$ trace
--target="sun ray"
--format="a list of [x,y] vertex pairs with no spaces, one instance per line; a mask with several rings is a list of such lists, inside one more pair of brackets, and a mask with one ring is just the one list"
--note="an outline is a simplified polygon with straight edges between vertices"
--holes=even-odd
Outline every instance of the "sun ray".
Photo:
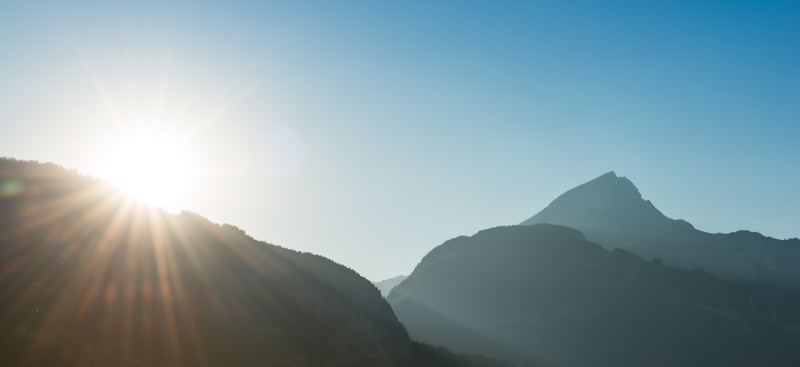
[[177,325],[175,318],[175,314],[172,290],[170,284],[170,265],[167,253],[169,244],[169,239],[164,227],[164,221],[159,210],[150,206],[149,214],[151,237],[152,235],[152,243],[155,255],[159,288],[165,314],[168,337],[175,361],[172,362],[176,365],[180,365],[181,356],[179,351],[181,351]]

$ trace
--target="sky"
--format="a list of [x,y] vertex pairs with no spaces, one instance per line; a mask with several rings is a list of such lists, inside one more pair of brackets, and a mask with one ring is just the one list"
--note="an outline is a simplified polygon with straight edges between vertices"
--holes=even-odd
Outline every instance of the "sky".
[[[445,240],[495,226],[516,224],[535,214],[563,192],[611,170],[628,178],[668,217],[685,219],[701,230],[717,233],[746,229],[783,239],[800,236],[800,2],[767,1],[525,2],[413,1],[259,2],[61,2],[0,2],[0,156],[51,162],[95,176],[124,181],[132,187],[151,187],[172,211],[191,210],[215,222],[233,224],[259,240],[328,257],[375,281],[409,273],[425,254]],[[142,156],[158,163],[159,171],[135,166]]]

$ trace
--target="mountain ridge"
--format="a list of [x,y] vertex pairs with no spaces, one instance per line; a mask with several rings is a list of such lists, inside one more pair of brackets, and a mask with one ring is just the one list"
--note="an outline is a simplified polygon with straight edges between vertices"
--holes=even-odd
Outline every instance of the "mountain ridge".
[[388,367],[421,366],[511,366],[481,356],[453,353],[443,348],[412,341],[379,290],[357,272],[323,257],[257,241],[235,226],[215,223],[190,211],[172,214],[127,196],[107,182],[68,171],[57,165],[0,158],[0,187],[14,190],[0,190],[0,358],[4,365],[36,367],[163,366],[383,366]]
[[657,259],[667,266],[683,269],[700,269],[730,280],[740,282],[748,287],[768,303],[775,313],[775,320],[800,344],[800,239],[795,238],[780,240],[751,231],[741,230],[729,233],[708,233],[697,229],[685,221],[666,217],[649,201],[643,199],[634,184],[628,179],[610,172],[565,192],[532,217],[524,221],[520,225],[543,223],[562,225],[578,229],[591,241],[600,244],[610,250],[618,248],[627,250],[649,261]]
[[[714,234],[698,230],[685,220],[667,218],[648,200],[644,200],[633,183],[625,177],[619,177],[612,171],[567,191],[535,215],[519,224],[522,225],[545,223],[563,225],[579,229],[591,240],[612,249],[616,247],[630,250],[648,260],[659,258],[667,264],[685,269],[699,268],[730,279],[742,279],[753,280],[767,273],[793,281],[800,281],[800,239],[793,238],[784,240],[772,238],[755,232],[741,230],[736,232]],[[738,269],[716,265],[706,256],[695,257],[695,260],[680,256],[680,252],[709,251],[730,244],[728,251],[775,251],[768,256],[778,261],[771,267],[751,261],[742,257]],[[609,234],[617,234],[631,237],[625,240],[609,240]],[[660,243],[647,245],[654,240]]]
[[702,271],[673,269],[654,262],[648,262],[625,250],[610,251],[595,243],[587,241],[581,231],[560,225],[537,224],[529,226],[498,227],[480,231],[472,236],[460,236],[444,242],[432,250],[421,260],[408,279],[393,289],[387,299],[413,339],[519,362],[538,362],[556,366],[747,366],[754,365],[793,366],[800,360],[793,343],[769,321],[768,308],[744,288]]

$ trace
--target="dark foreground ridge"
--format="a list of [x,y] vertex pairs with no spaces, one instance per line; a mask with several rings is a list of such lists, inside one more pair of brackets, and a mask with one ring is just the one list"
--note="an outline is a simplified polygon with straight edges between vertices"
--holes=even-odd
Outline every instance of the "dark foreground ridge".
[[317,255],[302,253],[254,240],[236,227],[216,224],[188,211],[175,216],[127,197],[108,184],[50,164],[0,159],[0,365],[10,366],[394,366],[511,366],[479,356],[453,353],[444,348],[413,342],[375,286],[352,270]]
[[632,182],[624,177],[618,177],[612,171],[593,180],[567,191],[538,213],[521,224],[526,225],[541,223],[557,224],[579,229],[590,241],[598,243],[609,249],[619,248],[627,250],[647,260],[659,259],[666,266],[685,269],[700,269],[739,283],[747,287],[765,301],[770,308],[773,321],[782,327],[786,333],[800,343],[800,239],[779,240],[748,231],[741,231],[725,234],[712,234],[698,230],[686,221],[670,219],[664,215],[648,200],[644,200]]
[[597,244],[589,242],[576,229],[546,224],[500,227],[482,231],[471,237],[454,238],[437,247],[425,256],[407,280],[394,288],[387,299],[413,339],[521,362],[540,361],[545,365],[598,367],[685,366],[800,366],[800,351],[769,319],[768,310],[759,299],[742,287],[704,272],[674,269],[642,259],[624,250],[607,251]]

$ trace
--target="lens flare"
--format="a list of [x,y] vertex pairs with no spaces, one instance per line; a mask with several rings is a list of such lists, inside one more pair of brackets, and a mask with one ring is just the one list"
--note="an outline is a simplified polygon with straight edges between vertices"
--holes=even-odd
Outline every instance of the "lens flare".
[[15,196],[19,194],[23,191],[24,187],[23,183],[21,181],[12,179],[7,179],[9,180],[4,180],[0,181],[0,197],[8,197]]

